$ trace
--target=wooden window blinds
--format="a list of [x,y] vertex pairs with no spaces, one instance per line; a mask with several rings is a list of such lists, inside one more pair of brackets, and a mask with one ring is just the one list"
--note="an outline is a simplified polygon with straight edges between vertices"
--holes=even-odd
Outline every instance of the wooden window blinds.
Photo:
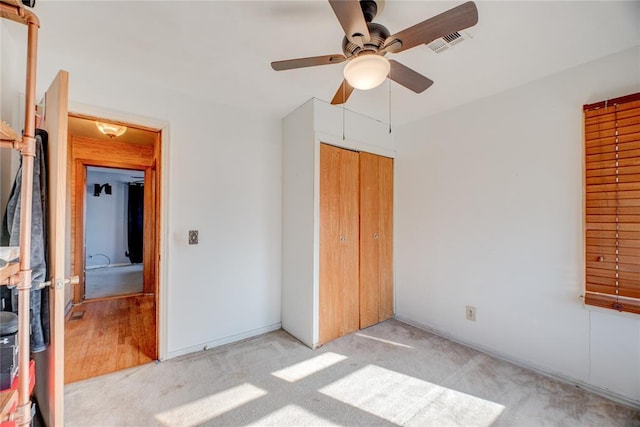
[[640,314],[640,93],[584,106],[585,166],[585,193],[586,277],[585,304]]

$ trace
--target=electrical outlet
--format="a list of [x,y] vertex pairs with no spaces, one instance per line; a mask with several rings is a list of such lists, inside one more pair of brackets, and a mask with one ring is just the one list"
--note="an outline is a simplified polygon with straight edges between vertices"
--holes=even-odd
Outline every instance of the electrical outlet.
[[189,237],[188,237],[190,246],[191,245],[195,245],[198,244],[198,231],[196,230],[189,230]]
[[476,307],[467,305],[466,308],[466,319],[472,321],[476,321]]

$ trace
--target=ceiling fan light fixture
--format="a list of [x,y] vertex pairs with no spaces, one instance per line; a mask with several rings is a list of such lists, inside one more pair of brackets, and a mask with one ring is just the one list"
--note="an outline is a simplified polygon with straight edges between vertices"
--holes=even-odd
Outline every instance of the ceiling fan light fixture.
[[386,58],[380,55],[374,53],[372,54],[362,54],[349,61],[344,68],[344,76],[348,83],[353,87],[360,90],[367,90],[372,89],[380,85],[385,80],[389,73],[390,69],[390,63]]
[[95,123],[99,131],[103,134],[111,138],[118,137],[124,134],[127,130],[127,126],[118,125],[110,123],[100,122],[96,121]]

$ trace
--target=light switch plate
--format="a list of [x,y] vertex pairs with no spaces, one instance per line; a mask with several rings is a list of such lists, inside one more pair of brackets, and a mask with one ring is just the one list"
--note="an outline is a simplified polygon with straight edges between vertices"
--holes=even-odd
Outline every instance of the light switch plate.
[[190,245],[194,245],[198,244],[198,231],[196,230],[189,230],[189,243]]

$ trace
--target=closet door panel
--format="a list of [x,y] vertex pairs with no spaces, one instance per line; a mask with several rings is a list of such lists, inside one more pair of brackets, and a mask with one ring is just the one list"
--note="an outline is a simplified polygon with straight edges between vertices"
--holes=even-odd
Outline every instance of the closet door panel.
[[360,156],[360,311],[360,328],[364,328],[393,317],[393,165],[393,160],[385,157],[363,152]]
[[377,241],[374,236],[379,233],[378,226],[379,219],[378,180],[379,169],[377,158],[366,153],[360,153],[360,205],[361,211],[360,220],[361,234],[360,257],[360,328],[365,328],[374,324],[378,323],[378,309],[380,297],[378,278],[380,273],[378,237]]
[[359,326],[359,196],[359,168],[358,153],[322,144],[320,150],[320,260],[319,277],[320,281],[319,298],[319,338],[322,343],[358,330]]
[[381,215],[379,219],[380,240],[378,238],[380,271],[379,276],[379,288],[380,292],[379,307],[379,322],[392,318],[394,313],[393,245],[393,159],[385,157],[379,156],[379,191],[380,209]]

